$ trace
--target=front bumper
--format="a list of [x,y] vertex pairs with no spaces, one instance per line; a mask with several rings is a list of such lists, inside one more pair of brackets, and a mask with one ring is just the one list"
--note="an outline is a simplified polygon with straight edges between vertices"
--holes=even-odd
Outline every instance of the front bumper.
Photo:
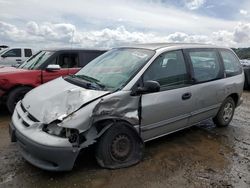
[[19,148],[18,148],[23,158],[33,165],[42,169],[52,171],[67,171],[72,169],[74,165],[76,159],[78,155],[78,152],[73,152],[72,148],[50,147],[41,145],[32,141],[28,138],[23,135],[17,130],[15,129],[13,124],[11,122],[10,125],[10,135],[13,142],[17,141]]
[[[9,125],[9,130],[12,143],[13,142],[18,142],[19,150],[24,159],[25,159],[30,163],[35,166],[45,170],[54,171],[67,171],[72,169],[79,152],[79,150],[75,149],[71,146],[64,146],[66,147],[55,145],[55,141],[60,141],[61,138],[57,138],[46,133],[40,132],[35,129],[31,127],[27,127],[20,122],[22,122],[21,118],[17,119],[21,116],[17,113],[16,109],[13,115],[12,121]],[[36,135],[37,141],[32,137],[32,131]],[[48,140],[41,145],[41,141],[46,139]],[[51,145],[47,144],[51,141]],[[32,130],[27,130],[30,128]],[[41,138],[38,138],[38,134],[39,136]]]

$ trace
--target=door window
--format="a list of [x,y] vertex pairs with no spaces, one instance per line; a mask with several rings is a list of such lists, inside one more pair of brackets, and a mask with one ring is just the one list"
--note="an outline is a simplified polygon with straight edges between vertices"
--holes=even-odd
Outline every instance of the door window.
[[54,57],[52,60],[51,59],[49,64],[55,64],[60,65],[61,68],[71,68],[78,67],[79,61],[78,54],[76,53],[62,53],[64,54],[59,54],[61,55]]
[[225,72],[227,77],[233,76],[241,73],[242,69],[241,68],[240,62],[239,61],[233,53],[229,51],[223,50],[220,52],[224,63]]
[[191,62],[193,69],[194,78],[196,82],[204,82],[216,79],[220,76],[220,69],[221,71],[219,59],[216,51],[214,50],[208,50],[196,49],[198,50],[193,50],[189,52],[188,52]]
[[25,57],[29,57],[32,56],[32,52],[31,49],[26,49],[24,51],[25,53]]
[[143,77],[144,82],[148,80],[158,81],[161,86],[161,89],[167,89],[186,86],[188,83],[188,76],[186,68],[186,65],[183,56],[182,51],[171,51],[173,52],[169,52],[159,55],[149,68],[145,73]]
[[[79,62],[77,61],[79,61],[78,54],[76,53],[70,53],[65,54],[61,54],[58,59],[57,62],[58,66],[59,64],[61,68],[71,68],[78,67]],[[54,62],[53,64],[55,64]]]
[[4,54],[6,57],[21,57],[21,49],[12,49],[8,51]]

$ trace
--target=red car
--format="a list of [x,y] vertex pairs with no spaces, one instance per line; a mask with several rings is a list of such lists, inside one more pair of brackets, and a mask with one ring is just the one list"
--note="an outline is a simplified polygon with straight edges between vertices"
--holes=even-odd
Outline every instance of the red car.
[[23,98],[25,94],[33,88],[61,76],[69,75],[70,74],[74,74],[92,60],[107,51],[104,50],[97,50],[75,49],[58,49],[56,50],[43,50],[34,55],[21,65],[17,67],[4,67],[0,68],[0,102],[6,104],[8,110],[12,113],[14,109],[17,102]]

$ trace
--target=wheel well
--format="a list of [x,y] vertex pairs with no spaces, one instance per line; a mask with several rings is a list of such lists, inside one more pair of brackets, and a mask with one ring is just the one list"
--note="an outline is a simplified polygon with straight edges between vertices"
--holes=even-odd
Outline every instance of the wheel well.
[[3,99],[2,98],[3,102],[7,102],[6,101],[10,93],[15,89],[21,87],[30,87],[32,89],[35,87],[28,85],[16,85],[12,87],[8,90],[7,91],[4,95],[3,97],[2,95]]
[[238,94],[234,93],[230,95],[227,97],[232,97],[233,101],[234,100],[236,106],[238,104],[239,98]]
[[[128,122],[128,121],[120,119],[103,119],[105,120],[101,120],[96,122],[91,126],[94,126],[96,129],[98,133],[99,134],[103,129],[111,124],[113,124],[117,122],[124,122],[127,126],[127,127],[136,132],[136,135],[137,133],[139,137],[140,137],[138,132],[131,123]],[[109,129],[109,127],[106,131],[105,129],[105,132]]]
[[8,91],[6,95],[10,95],[8,94],[13,91],[15,89],[21,87],[30,87],[32,89],[35,87],[28,85],[16,85],[12,87],[8,90]]

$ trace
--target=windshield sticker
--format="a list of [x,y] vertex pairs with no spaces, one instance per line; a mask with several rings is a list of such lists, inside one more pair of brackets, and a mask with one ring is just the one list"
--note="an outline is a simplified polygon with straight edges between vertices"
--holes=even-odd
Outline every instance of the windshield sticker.
[[148,57],[148,55],[140,52],[138,51],[136,51],[131,54],[142,59]]

